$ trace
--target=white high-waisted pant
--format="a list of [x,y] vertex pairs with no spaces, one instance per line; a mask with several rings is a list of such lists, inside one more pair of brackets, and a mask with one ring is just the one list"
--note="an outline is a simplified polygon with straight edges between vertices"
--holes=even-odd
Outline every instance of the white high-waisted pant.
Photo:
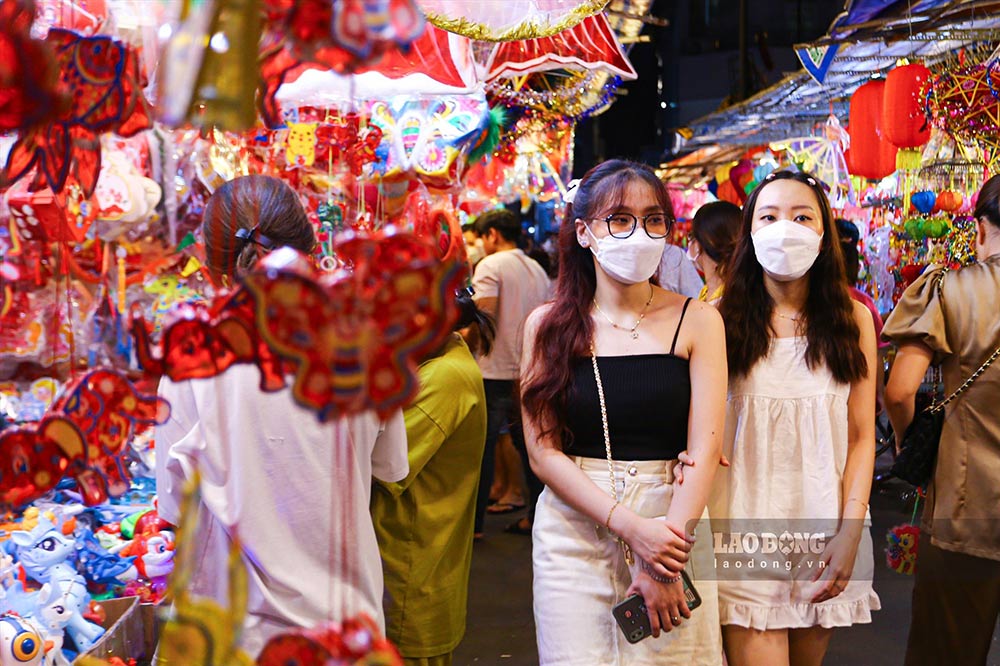
[[[692,617],[670,632],[629,645],[612,615],[612,607],[623,599],[632,579],[616,538],[546,489],[539,498],[533,529],[533,599],[540,666],[661,666],[674,664],[686,666],[719,665],[723,659],[711,536],[706,513],[686,570],[702,599],[702,605],[692,612]],[[643,517],[665,517],[672,497],[672,467],[675,461],[615,461],[615,472],[623,504]],[[607,460],[576,457],[572,458],[600,489],[610,492]]]

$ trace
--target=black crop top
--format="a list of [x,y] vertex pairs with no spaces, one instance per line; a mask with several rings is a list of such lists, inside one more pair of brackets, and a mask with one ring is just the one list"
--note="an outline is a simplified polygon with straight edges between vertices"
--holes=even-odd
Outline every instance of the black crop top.
[[[689,361],[674,354],[678,333],[690,300],[685,304],[670,353],[597,357],[603,385],[613,458],[617,460],[671,460],[687,448],[688,421],[691,396]],[[568,425],[574,439],[565,450],[566,454],[594,458],[606,458],[600,403],[591,358],[576,359],[573,365],[573,379],[568,398]]]

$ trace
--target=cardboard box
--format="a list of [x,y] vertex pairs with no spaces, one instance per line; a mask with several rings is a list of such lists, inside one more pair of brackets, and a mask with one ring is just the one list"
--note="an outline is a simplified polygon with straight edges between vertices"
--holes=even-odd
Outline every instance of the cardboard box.
[[144,633],[144,656],[139,660],[152,660],[159,639],[160,629],[160,620],[159,615],[160,605],[151,603],[141,603],[139,607]]
[[127,661],[129,658],[144,659],[146,654],[144,626],[138,598],[128,597],[97,602],[104,610],[106,618],[105,626],[106,632],[85,655],[105,659],[115,656]]

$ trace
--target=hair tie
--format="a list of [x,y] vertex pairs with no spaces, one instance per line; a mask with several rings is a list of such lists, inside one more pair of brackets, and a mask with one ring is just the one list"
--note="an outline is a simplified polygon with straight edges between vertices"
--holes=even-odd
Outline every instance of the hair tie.
[[242,228],[236,230],[235,237],[243,242],[244,247],[248,244],[252,243],[269,250],[273,249],[274,245],[273,241],[259,232],[259,226],[256,225],[250,229]]
[[566,189],[562,197],[564,202],[571,205],[574,201],[581,181],[580,179],[573,179],[567,183]]

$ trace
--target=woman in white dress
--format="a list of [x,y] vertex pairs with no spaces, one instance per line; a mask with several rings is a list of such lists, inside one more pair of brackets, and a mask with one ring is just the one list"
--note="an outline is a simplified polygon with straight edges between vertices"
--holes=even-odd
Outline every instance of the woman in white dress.
[[844,276],[844,264],[829,202],[819,182],[805,173],[774,172],[751,194],[743,210],[743,228],[720,306],[726,329],[730,382],[724,451],[732,466],[718,472],[710,501],[725,651],[730,665],[758,664],[821,665],[833,628],[868,622],[880,603],[872,588],[873,549],[868,527],[868,502],[874,462],[876,340],[869,310],[850,299]]

